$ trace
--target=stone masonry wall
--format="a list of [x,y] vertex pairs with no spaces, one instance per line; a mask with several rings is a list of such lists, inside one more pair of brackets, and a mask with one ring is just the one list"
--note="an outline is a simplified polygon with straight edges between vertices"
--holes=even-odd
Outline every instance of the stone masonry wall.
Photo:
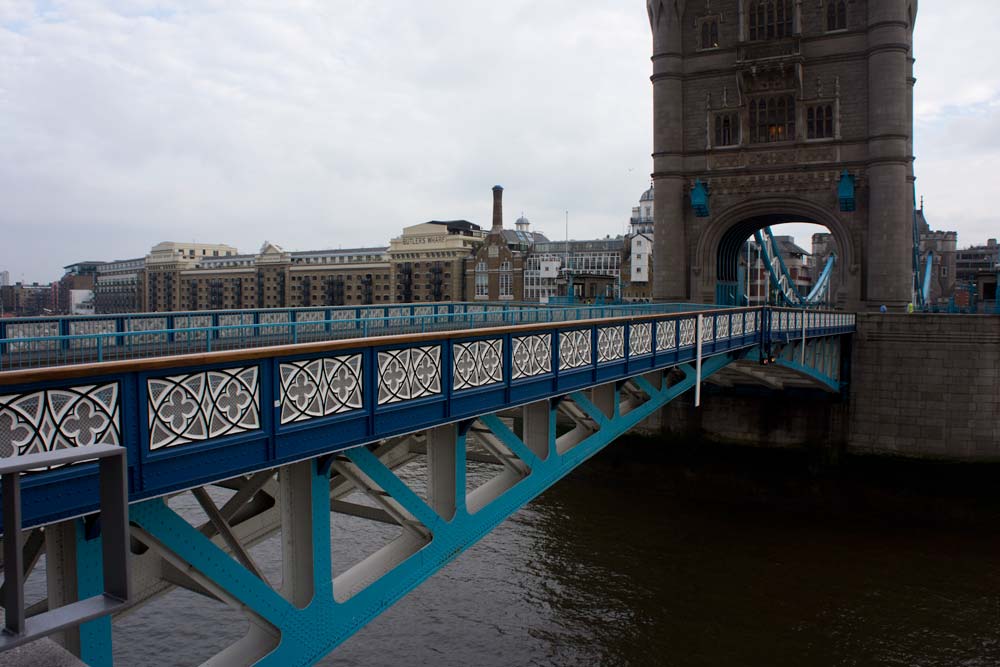
[[922,457],[938,457],[956,460],[1000,460],[1000,318],[987,316],[911,315],[870,315],[858,315],[858,332],[854,342],[851,385],[849,448],[856,452],[886,453]]
[[645,425],[646,432],[660,432],[668,436],[754,446],[806,448],[836,453],[872,454],[971,462],[1000,462],[1000,317],[905,314],[859,314],[858,333],[853,339],[849,399],[817,392],[752,390],[706,388],[701,409],[694,409],[691,393],[676,399]]

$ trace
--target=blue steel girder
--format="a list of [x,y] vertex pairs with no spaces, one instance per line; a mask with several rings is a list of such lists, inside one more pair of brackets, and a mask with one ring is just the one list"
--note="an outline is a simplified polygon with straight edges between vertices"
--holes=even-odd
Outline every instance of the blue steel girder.
[[[698,318],[702,317],[701,346],[705,356],[742,351],[792,334],[787,323],[801,312],[764,308],[697,309],[689,311],[347,340],[79,366],[0,372],[0,424],[10,422],[16,455],[30,451],[113,443],[127,448],[130,502],[137,502],[477,416],[692,362],[698,349]],[[40,525],[96,511],[96,467],[78,466],[26,477],[24,484],[24,526]],[[853,315],[810,311],[806,316],[808,337],[852,333]]]
[[[518,436],[492,413],[475,419],[522,464],[516,471],[467,494],[464,476],[467,451],[466,431],[470,422],[447,425],[452,438],[428,440],[431,499],[424,501],[366,446],[346,450],[332,461],[323,456],[282,468],[279,477],[289,488],[282,496],[298,507],[283,514],[282,534],[294,534],[299,542],[292,550],[299,560],[283,579],[298,589],[278,592],[168,507],[162,498],[133,505],[131,517],[136,537],[224,602],[247,613],[251,619],[251,633],[207,664],[306,665],[313,664],[561,478],[678,396],[692,388],[697,381],[694,368],[684,364],[680,381],[668,385],[666,374],[656,373],[654,382],[642,375],[608,385],[608,392],[594,391],[592,399],[579,392],[525,406],[524,436]],[[335,578],[330,563],[330,470],[347,472],[360,483],[372,486],[397,508],[401,522],[414,521],[426,530],[426,539],[405,531],[396,541]],[[588,418],[586,438],[575,438],[573,432],[556,437],[556,416],[561,404],[573,403]],[[703,361],[702,379],[747,355],[744,351],[716,355]],[[628,398],[620,395],[627,383],[630,389]]]
[[841,393],[847,390],[847,384],[841,378],[841,342],[835,337],[823,337],[804,340],[794,339],[785,342],[775,343],[770,352],[757,348],[750,354],[750,358],[760,362],[773,362],[775,366],[790,370],[815,382],[821,389],[834,393]]

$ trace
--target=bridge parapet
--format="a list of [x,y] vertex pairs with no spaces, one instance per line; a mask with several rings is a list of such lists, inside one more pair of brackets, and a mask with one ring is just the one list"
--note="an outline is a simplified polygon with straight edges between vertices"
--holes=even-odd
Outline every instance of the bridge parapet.
[[[9,443],[0,456],[15,457],[41,451],[105,444],[126,447],[129,467],[129,498],[133,502],[470,418],[696,361],[700,344],[702,357],[743,353],[773,341],[843,335],[854,332],[853,314],[761,308],[732,308],[661,314],[614,313],[607,317],[395,335],[4,372],[0,374],[0,426],[9,432]],[[89,492],[97,467],[84,465],[32,474],[24,482],[24,526],[37,525],[96,510],[96,500]]]
[[220,351],[392,334],[418,333],[532,323],[553,322],[688,311],[714,307],[685,304],[564,305],[493,303],[445,303],[424,305],[412,304],[373,306],[162,313],[42,318],[21,318],[0,320],[0,371]]

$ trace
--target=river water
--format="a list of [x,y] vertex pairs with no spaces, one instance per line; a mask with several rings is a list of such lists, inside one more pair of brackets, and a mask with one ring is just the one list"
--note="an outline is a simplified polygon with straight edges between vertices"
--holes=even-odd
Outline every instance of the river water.
[[[758,450],[702,454],[697,448],[675,456],[650,455],[650,445],[618,444],[555,486],[373,622],[320,663],[328,667],[433,665],[439,667],[546,665],[806,666],[811,665],[1000,666],[1000,522],[992,468],[947,473],[943,484],[935,467],[900,474],[893,464],[869,466],[859,473],[828,472],[799,457]],[[244,633],[247,624],[237,613],[193,594],[178,590],[115,624],[115,664],[164,667],[199,663]],[[333,525],[335,567],[343,567],[376,548],[389,534],[374,530],[368,538],[336,539],[357,526],[338,514]],[[278,576],[279,543],[271,539],[253,551],[270,577]]]

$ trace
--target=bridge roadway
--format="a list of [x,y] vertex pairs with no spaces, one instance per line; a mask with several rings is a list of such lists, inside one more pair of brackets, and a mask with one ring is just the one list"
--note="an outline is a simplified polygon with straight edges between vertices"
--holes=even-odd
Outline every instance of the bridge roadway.
[[[761,308],[692,309],[681,312],[628,312],[608,308],[601,317],[338,340],[0,372],[0,426],[10,431],[7,459],[105,445],[122,446],[126,453],[132,572],[129,600],[134,606],[179,585],[238,608],[250,618],[250,634],[205,664],[312,664],[532,498],[668,402],[722,369],[741,364],[754,374],[769,360],[832,391],[842,389],[840,341],[855,330],[853,314]],[[26,613],[46,612],[99,591],[116,572],[103,565],[99,524],[71,519],[100,509],[96,463],[31,472],[22,479],[21,514],[23,561],[28,572],[43,550],[49,555],[49,598]],[[335,578],[330,568],[330,511],[399,527],[400,536]],[[87,617],[62,627],[58,639],[90,664],[110,664],[110,619]],[[279,591],[274,589],[254,561],[248,548],[281,529],[284,573]],[[478,488],[468,489],[464,463],[484,450],[501,472]],[[418,459],[425,461],[428,475],[426,500],[401,481],[395,470]],[[171,508],[168,498],[190,491],[207,517],[195,527]],[[570,431],[556,433],[556,416],[572,422]],[[501,416],[519,416],[515,427]]]

